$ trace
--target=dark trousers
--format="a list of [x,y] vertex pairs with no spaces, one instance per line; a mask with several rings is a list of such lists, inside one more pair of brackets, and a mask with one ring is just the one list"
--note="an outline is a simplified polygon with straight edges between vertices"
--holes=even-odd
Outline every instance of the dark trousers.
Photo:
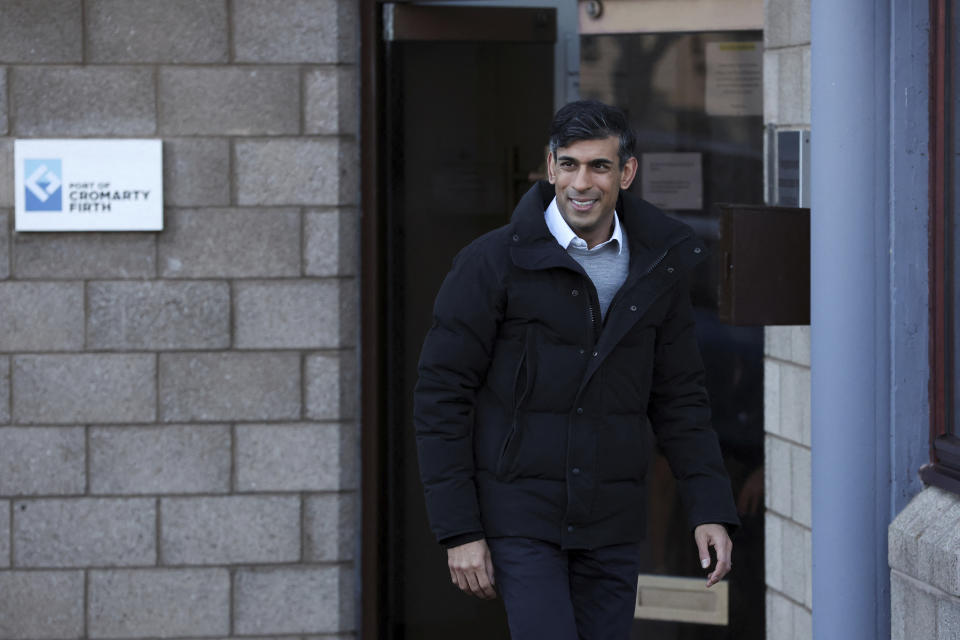
[[504,537],[487,539],[493,563],[496,587],[505,604],[512,640],[628,640],[634,613],[641,552],[639,544],[614,545],[593,550],[561,550],[558,545],[528,538]]

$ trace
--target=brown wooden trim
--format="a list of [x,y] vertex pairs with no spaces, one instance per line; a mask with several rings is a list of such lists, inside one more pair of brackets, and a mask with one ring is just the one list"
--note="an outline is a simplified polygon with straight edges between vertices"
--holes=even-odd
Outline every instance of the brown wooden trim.
[[385,333],[383,300],[384,249],[379,215],[381,205],[378,195],[382,181],[382,173],[379,169],[378,144],[380,129],[380,84],[381,62],[379,3],[375,0],[358,0],[360,17],[360,162],[361,166],[360,271],[360,388],[361,463],[360,620],[359,639],[374,640],[385,636],[385,586],[381,529],[383,523],[381,517],[386,511],[381,479],[384,454],[383,434],[380,426],[384,413],[384,394],[382,353]]
[[924,484],[937,487],[960,495],[960,474],[949,468],[938,464],[929,464],[923,466],[920,470],[920,475]]
[[424,6],[396,4],[391,9],[392,24],[388,26],[386,38],[393,41],[446,41],[525,42],[556,42],[556,10],[547,8]]
[[930,63],[930,122],[929,141],[930,175],[929,182],[930,196],[930,264],[929,269],[930,291],[930,357],[931,367],[930,390],[930,456],[932,461],[937,461],[934,444],[938,437],[947,432],[947,377],[949,373],[947,366],[948,348],[946,317],[946,258],[945,254],[946,232],[945,189],[944,174],[945,170],[946,86],[946,0],[931,0]]
[[934,448],[937,454],[937,458],[938,462],[954,469],[960,475],[960,439],[954,435],[950,434],[946,434],[937,438],[934,442]]

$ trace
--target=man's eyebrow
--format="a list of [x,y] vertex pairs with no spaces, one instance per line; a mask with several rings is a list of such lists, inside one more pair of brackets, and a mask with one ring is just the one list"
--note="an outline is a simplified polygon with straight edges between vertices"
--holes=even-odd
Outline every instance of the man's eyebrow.
[[[595,158],[584,161],[588,164],[608,164],[612,165],[613,161],[609,159],[605,158]],[[576,158],[570,156],[562,155],[557,158],[557,162],[565,161],[569,161],[577,163],[581,162]]]

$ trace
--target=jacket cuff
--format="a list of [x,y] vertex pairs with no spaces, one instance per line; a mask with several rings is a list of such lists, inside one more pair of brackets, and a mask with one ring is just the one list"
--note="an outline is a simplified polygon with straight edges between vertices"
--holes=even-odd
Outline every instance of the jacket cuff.
[[485,537],[483,531],[476,531],[452,536],[439,541],[444,548],[448,549],[471,542],[483,539]]
[[697,527],[703,524],[719,524],[725,527],[728,535],[732,540],[740,527],[739,519],[733,522],[726,519],[714,519],[712,520],[707,520],[693,524],[691,531],[692,534]]

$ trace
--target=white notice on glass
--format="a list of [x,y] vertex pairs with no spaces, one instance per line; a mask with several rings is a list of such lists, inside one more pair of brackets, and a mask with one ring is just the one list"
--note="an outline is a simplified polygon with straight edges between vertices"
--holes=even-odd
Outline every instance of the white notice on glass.
[[763,114],[762,91],[762,42],[711,42],[706,44],[706,82],[705,99],[707,116],[758,116]]
[[701,153],[646,153],[641,155],[641,182],[642,198],[663,209],[676,210],[699,210],[703,208],[702,171]]

